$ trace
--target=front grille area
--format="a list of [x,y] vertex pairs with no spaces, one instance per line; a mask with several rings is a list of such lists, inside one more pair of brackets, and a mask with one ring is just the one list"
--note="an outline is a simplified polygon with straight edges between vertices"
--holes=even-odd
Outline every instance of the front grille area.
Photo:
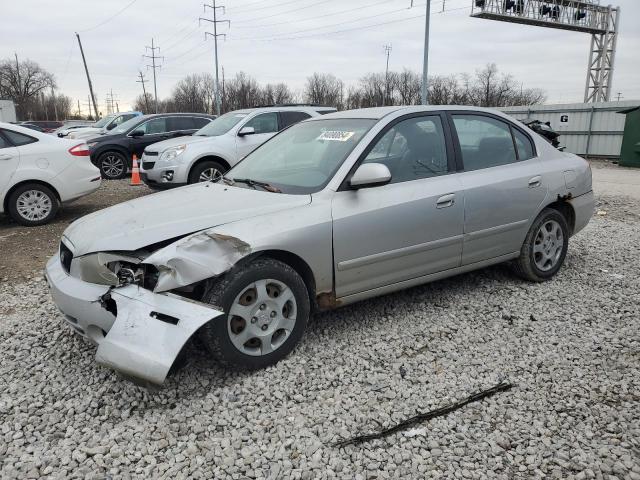
[[143,169],[148,170],[153,169],[155,165],[155,162],[143,162],[142,165]]
[[73,258],[73,255],[69,248],[67,247],[61,241],[59,251],[61,263],[65,271],[68,273],[70,272],[71,263]]
[[154,156],[158,156],[159,152],[155,151],[146,151],[145,149],[144,154],[144,156],[148,156],[149,157]]

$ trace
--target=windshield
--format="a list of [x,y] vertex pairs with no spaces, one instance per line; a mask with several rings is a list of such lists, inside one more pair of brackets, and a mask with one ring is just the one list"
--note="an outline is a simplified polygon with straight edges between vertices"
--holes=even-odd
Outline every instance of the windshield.
[[226,133],[243,119],[247,117],[248,113],[229,112],[217,118],[193,134],[199,136],[219,136]]
[[227,178],[249,179],[260,182],[265,182],[285,193],[298,194],[314,193],[324,188],[340,166],[370,128],[375,124],[377,120],[363,119],[328,119],[298,123],[274,137],[250,154],[227,174]]
[[129,131],[133,127],[139,123],[146,117],[136,116],[124,122],[107,133],[110,134],[123,134]]
[[101,128],[106,126],[109,123],[115,118],[115,115],[109,115],[105,117],[104,117],[93,125],[93,127],[97,128]]

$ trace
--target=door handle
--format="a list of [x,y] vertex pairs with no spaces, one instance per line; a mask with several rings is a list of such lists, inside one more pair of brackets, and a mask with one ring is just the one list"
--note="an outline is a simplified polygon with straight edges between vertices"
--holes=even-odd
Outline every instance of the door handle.
[[0,156],[0,160],[10,160],[14,157],[13,156],[5,154],[1,155]]
[[436,207],[439,209],[449,207],[455,204],[455,194],[448,194],[439,198],[436,203]]
[[538,187],[542,185],[542,177],[540,176],[536,176],[532,178],[531,178],[528,183],[529,188],[534,188]]

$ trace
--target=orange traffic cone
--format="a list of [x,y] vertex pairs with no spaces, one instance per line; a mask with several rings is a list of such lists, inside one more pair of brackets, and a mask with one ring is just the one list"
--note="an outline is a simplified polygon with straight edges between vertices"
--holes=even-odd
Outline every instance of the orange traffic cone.
[[134,153],[132,160],[132,172],[130,185],[135,186],[140,185],[142,184],[140,176],[139,167],[137,157]]

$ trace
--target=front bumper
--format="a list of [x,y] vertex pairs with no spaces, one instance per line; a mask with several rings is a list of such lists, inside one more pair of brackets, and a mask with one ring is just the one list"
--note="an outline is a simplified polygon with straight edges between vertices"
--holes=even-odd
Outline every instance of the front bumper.
[[[184,164],[173,161],[164,161],[160,160],[162,154],[160,153],[156,156],[148,156],[143,153],[140,164],[140,172],[145,182],[149,185],[153,185],[159,188],[163,187],[168,188],[186,184],[187,182],[187,169]],[[170,179],[164,174],[170,172]],[[148,164],[151,168],[146,168]]]
[[126,377],[139,383],[162,384],[180,351],[192,335],[204,324],[225,314],[204,304],[169,293],[155,293],[134,285],[129,285],[116,288],[84,282],[67,274],[57,254],[46,265],[45,276],[54,301],[74,331],[98,346],[96,354],[97,363],[115,369]]

